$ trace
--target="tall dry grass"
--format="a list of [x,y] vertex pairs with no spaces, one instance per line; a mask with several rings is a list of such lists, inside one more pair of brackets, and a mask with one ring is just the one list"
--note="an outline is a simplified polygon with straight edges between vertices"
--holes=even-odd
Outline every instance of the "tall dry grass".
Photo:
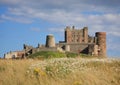
[[0,60],[0,85],[119,85],[120,83],[120,60],[106,59],[91,59],[73,58],[58,58],[58,59],[40,60],[34,60],[30,59],[22,60]]

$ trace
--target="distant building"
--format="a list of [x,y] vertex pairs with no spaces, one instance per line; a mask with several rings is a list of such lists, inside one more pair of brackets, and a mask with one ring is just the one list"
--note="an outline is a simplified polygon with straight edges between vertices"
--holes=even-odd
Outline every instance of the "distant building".
[[7,59],[20,59],[25,57],[25,51],[15,51],[11,52],[4,54],[4,58]]
[[27,56],[36,52],[43,51],[58,51],[65,52],[80,53],[92,55],[106,57],[106,32],[96,32],[94,37],[89,36],[88,33],[88,27],[84,27],[83,29],[75,29],[74,25],[72,28],[68,26],[65,29],[65,40],[63,41],[58,42],[60,43],[55,43],[55,39],[53,35],[51,34],[46,36],[46,43],[47,44],[43,45],[38,44],[38,47],[34,48],[31,46],[29,46],[24,44],[23,49],[22,51],[10,52],[4,55],[6,56],[3,57],[8,58],[21,58]]

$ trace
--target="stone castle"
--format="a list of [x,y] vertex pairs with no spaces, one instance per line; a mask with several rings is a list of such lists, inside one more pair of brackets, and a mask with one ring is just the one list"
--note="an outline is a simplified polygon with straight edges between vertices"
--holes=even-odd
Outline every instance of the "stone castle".
[[106,57],[106,32],[96,32],[94,37],[89,36],[88,33],[88,27],[84,27],[83,29],[75,29],[74,25],[72,28],[68,26],[65,29],[64,36],[65,34],[65,40],[63,41],[59,41],[59,43],[55,43],[55,39],[53,35],[47,35],[46,38],[46,44],[44,45],[37,44],[39,45],[35,48],[31,46],[29,46],[25,44],[23,45],[23,49],[22,51],[18,51],[10,52],[4,55],[4,58],[23,58],[30,55],[31,54],[32,54],[36,52],[43,51],[58,51],[65,52],[80,53],[92,55]]

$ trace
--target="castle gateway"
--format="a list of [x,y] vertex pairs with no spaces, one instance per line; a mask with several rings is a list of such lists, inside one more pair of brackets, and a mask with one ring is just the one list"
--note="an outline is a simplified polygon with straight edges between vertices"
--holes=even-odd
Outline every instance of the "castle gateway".
[[22,52],[22,56],[13,55],[14,54],[17,54],[21,52],[17,51],[8,53],[3,56],[6,58],[12,58],[12,56],[16,57],[14,58],[20,57],[27,56],[36,52],[43,51],[58,51],[65,52],[80,53],[92,55],[106,57],[106,32],[96,32],[94,37],[88,35],[88,27],[84,27],[83,29],[75,29],[74,25],[72,28],[68,26],[65,29],[64,34],[65,40],[63,41],[58,42],[60,43],[55,43],[55,39],[53,35],[51,34],[46,36],[46,43],[47,44],[43,45],[38,44],[38,47],[34,48],[35,47],[29,46],[24,44]]

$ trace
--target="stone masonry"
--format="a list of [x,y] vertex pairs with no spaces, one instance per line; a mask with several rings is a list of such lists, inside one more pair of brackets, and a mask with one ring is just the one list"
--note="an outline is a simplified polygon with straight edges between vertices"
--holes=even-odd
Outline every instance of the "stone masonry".
[[71,29],[71,27],[67,26],[65,29],[64,36],[65,34],[65,40],[63,41],[58,42],[60,43],[55,43],[55,39],[53,35],[51,34],[46,36],[46,44],[44,45],[38,44],[38,47],[35,48],[31,46],[29,46],[25,44],[23,45],[23,49],[22,51],[18,51],[10,52],[4,55],[6,56],[3,57],[8,58],[23,58],[32,54],[36,52],[43,51],[58,51],[65,52],[80,53],[92,55],[103,57],[106,57],[106,32],[96,32],[94,37],[88,35],[88,27],[84,27],[83,29],[75,29],[75,27],[74,25]]

